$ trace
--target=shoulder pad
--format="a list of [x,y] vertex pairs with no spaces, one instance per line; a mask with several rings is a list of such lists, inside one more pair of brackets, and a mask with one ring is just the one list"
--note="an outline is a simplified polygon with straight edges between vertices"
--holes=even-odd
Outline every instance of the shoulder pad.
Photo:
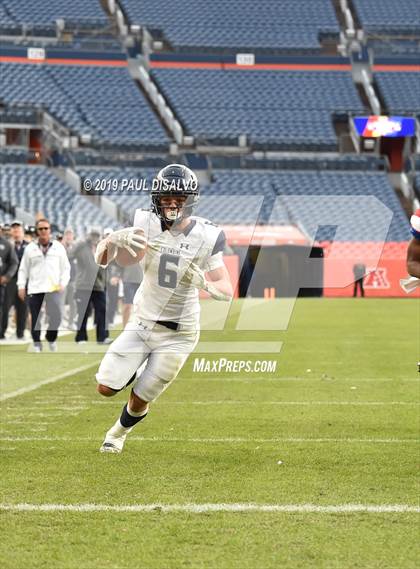
[[218,227],[218,225],[207,219],[199,216],[191,216],[191,218],[197,220],[195,221],[200,222],[207,226]]

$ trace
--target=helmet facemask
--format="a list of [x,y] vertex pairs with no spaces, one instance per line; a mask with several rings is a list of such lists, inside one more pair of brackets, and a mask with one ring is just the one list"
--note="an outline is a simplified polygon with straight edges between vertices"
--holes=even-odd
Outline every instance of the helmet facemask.
[[[179,223],[192,214],[193,208],[198,202],[199,198],[199,192],[197,179],[194,173],[184,165],[172,164],[162,169],[153,181],[152,191],[151,193],[153,209],[157,216],[169,227]],[[161,200],[165,197],[185,197],[185,200],[181,207],[174,208],[170,211],[165,213],[164,210],[172,206],[162,205]]]

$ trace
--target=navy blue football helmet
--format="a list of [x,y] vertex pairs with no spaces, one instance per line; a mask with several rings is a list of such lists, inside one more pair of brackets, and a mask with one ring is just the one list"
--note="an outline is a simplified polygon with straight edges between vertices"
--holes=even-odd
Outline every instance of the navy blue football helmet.
[[[183,218],[188,217],[192,213],[194,206],[199,202],[199,190],[197,178],[194,172],[183,164],[170,164],[159,171],[153,182],[151,193],[152,207],[157,216],[167,224],[171,224],[175,221],[179,222]],[[169,219],[164,215],[161,203],[161,198],[168,196],[181,196],[186,198],[185,203],[176,219]]]

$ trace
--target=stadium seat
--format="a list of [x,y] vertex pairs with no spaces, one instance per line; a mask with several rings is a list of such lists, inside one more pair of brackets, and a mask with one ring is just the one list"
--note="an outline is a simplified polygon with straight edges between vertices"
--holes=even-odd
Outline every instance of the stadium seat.
[[180,2],[136,0],[120,0],[130,22],[145,26],[153,32],[158,32],[172,49],[181,52],[237,52],[241,50],[253,50],[254,52],[275,53],[285,52],[316,53],[320,51],[320,39],[324,36],[333,36],[338,38],[339,27],[332,3],[324,0],[313,0],[304,3],[299,0],[284,0],[280,3],[269,0],[237,0],[233,3],[222,0],[197,0],[188,4],[188,17],[186,18],[185,7]]
[[153,76],[162,91],[171,104],[189,134],[193,135],[199,142],[218,144],[236,144],[239,136],[245,134],[253,148],[301,150],[337,150],[337,140],[333,123],[333,113],[363,112],[364,108],[349,72],[301,71],[230,70],[188,69],[153,69]]
[[8,164],[0,166],[0,198],[2,202],[7,202],[34,215],[41,212],[62,230],[68,226],[72,226],[78,236],[84,234],[90,225],[116,227],[116,221],[103,213],[89,198],[79,195],[50,169],[43,166],[34,166],[12,165]]
[[77,135],[89,134],[92,138],[92,144],[97,147],[139,151],[147,149],[166,151],[169,140],[161,124],[125,68],[66,65],[24,65],[12,63],[1,63],[2,90],[1,98],[5,104],[14,106],[23,105],[45,109]]
[[353,0],[354,7],[364,30],[370,34],[380,34],[389,36],[416,35],[420,35],[420,13],[418,0],[405,0],[396,4],[395,0],[380,0],[380,7],[378,3],[371,0]]
[[420,100],[419,96],[420,88],[420,73],[416,72],[379,72],[375,74],[375,79],[384,101],[388,112],[402,114],[409,114],[416,115],[420,114]]
[[[243,224],[266,223],[274,225],[291,224],[302,226],[308,234],[320,240],[331,240],[334,234],[329,227],[314,228],[312,222],[319,196],[328,196],[327,205],[331,213],[331,218],[335,219],[338,211],[343,220],[351,220],[342,236],[344,241],[376,241],[382,226],[381,212],[375,222],[375,215],[360,208],[356,202],[350,204],[350,208],[335,198],[339,196],[375,197],[394,214],[386,240],[396,242],[409,240],[408,222],[400,203],[384,172],[378,171],[349,171],[339,170],[317,171],[303,170],[299,171],[283,170],[214,170],[211,183],[202,185],[200,202],[195,212],[220,224]],[[148,169],[90,168],[84,167],[77,170],[81,178],[118,180],[146,178],[149,189],[156,170]],[[120,206],[128,220],[132,221],[135,209],[139,207],[150,207],[150,196],[148,192],[118,191],[108,190],[105,195]]]
[[66,0],[48,0],[48,2],[40,2],[37,0],[2,0],[0,7],[0,28],[9,28],[10,31],[20,31],[24,27],[35,35],[55,35],[56,20],[59,19],[81,23],[83,22],[84,26],[94,28],[104,26],[108,24],[108,18],[101,5],[99,0],[73,0],[70,2]]

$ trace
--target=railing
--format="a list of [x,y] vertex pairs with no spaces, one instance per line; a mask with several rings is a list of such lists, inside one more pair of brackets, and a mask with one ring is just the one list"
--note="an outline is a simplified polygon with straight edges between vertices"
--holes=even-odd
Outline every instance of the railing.
[[372,110],[375,115],[381,115],[381,106],[379,100],[373,87],[371,83],[369,75],[365,68],[361,72],[362,85],[363,85],[365,92],[370,104]]

